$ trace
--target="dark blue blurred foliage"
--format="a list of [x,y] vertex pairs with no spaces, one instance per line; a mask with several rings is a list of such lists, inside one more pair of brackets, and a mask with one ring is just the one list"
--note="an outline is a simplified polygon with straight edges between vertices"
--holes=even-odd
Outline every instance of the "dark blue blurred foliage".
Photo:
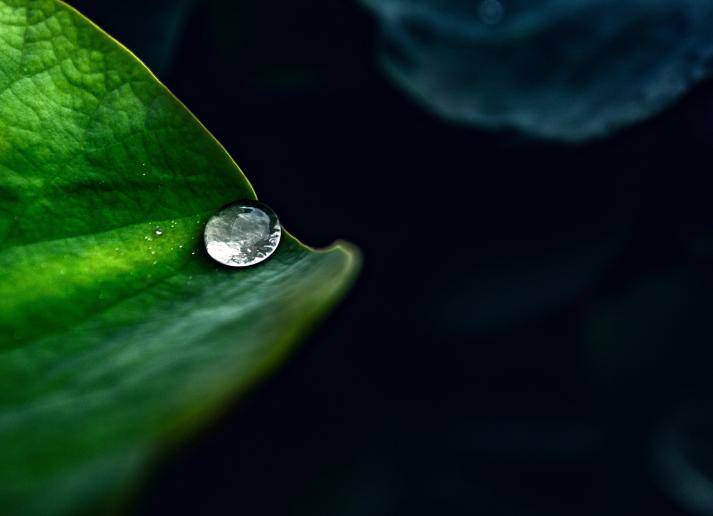
[[689,0],[362,0],[380,18],[382,37],[382,64],[396,83],[428,109],[452,121],[484,127],[517,129],[533,136],[575,142],[603,136],[656,114],[681,97],[692,85],[710,74],[713,55],[713,4],[707,1]]
[[[664,516],[713,515],[713,346],[713,187],[711,142],[713,85],[706,80],[713,43],[713,3],[701,0],[453,0],[271,1],[257,0],[133,1],[121,3],[75,2],[144,59],[230,150],[264,199],[275,208],[287,228],[311,245],[326,245],[338,236],[358,243],[365,255],[364,273],[347,300],[285,368],[209,430],[167,458],[128,513],[151,515],[350,516]],[[376,55],[400,87],[382,75]]]

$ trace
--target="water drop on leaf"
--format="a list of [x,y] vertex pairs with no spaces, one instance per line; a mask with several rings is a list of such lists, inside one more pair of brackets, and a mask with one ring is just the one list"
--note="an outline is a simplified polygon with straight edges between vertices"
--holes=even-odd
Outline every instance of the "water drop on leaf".
[[254,201],[240,201],[223,208],[219,213],[210,218],[206,225],[204,237],[207,251],[210,256],[219,263],[232,267],[248,267],[259,263],[265,260],[274,253],[278,246],[281,238],[281,227],[277,216],[272,209],[260,202]]

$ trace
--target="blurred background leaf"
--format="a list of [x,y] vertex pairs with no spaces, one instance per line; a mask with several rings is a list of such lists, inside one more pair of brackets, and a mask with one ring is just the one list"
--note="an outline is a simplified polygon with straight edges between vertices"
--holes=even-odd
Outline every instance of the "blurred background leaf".
[[713,429],[711,414],[713,407],[709,398],[693,398],[683,402],[674,408],[653,434],[650,444],[652,449],[652,466],[663,488],[683,507],[689,510],[691,514],[705,516],[713,514],[713,441],[711,437]]
[[674,102],[699,81],[709,75],[713,53],[713,38],[709,29],[713,20],[713,6],[697,0],[638,0],[623,2],[612,0],[361,0],[379,17],[382,28],[382,64],[391,78],[403,89],[429,110],[451,121],[494,129],[516,129],[532,136],[571,142],[578,142],[602,136],[653,116]]

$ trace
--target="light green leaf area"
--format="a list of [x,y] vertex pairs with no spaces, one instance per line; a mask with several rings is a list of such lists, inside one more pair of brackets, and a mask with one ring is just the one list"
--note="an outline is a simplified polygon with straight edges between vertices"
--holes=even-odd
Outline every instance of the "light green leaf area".
[[0,514],[53,515],[93,512],[138,479],[155,456],[207,420],[235,396],[244,392],[281,359],[297,339],[342,296],[358,269],[359,254],[345,243],[321,252],[310,250],[287,234],[273,258],[251,269],[229,270],[210,261],[201,244],[204,223],[217,209],[234,200],[255,197],[250,185],[224,149],[134,56],[71,8],[54,0],[0,0]]

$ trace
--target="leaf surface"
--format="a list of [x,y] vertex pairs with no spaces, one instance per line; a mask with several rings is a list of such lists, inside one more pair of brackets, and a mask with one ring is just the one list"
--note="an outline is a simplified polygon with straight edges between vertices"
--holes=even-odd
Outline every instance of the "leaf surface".
[[4,514],[69,514],[97,507],[136,478],[150,459],[210,417],[234,396],[244,392],[281,359],[297,339],[340,298],[358,270],[359,254],[346,243],[324,251],[312,251],[286,233],[276,255],[257,267],[238,271],[221,268],[206,256],[201,243],[204,222],[222,206],[234,200],[255,198],[254,192],[234,161],[190,112],[127,50],[70,7],[54,0],[0,0],[0,319],[0,511]]

